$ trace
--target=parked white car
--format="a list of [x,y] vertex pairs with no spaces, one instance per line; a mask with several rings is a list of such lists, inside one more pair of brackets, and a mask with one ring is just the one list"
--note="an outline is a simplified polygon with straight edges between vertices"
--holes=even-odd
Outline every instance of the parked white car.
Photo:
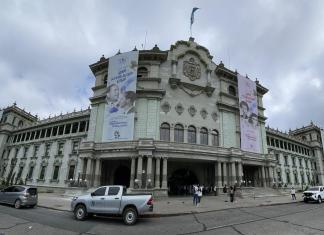
[[315,187],[311,187],[307,190],[303,192],[303,198],[304,202],[313,201],[318,201],[316,202],[321,203],[324,199],[324,186],[313,186]]

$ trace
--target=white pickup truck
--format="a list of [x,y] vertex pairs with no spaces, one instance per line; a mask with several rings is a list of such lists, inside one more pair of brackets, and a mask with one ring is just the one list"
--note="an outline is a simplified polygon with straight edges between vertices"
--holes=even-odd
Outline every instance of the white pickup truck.
[[152,194],[126,194],[126,188],[122,186],[111,185],[113,186],[104,186],[100,187],[90,194],[86,195],[78,196],[73,197],[71,204],[71,209],[74,215],[77,220],[85,220],[89,216],[96,214],[103,214],[123,216],[122,217],[126,225],[131,225],[135,224],[138,216],[144,213],[153,211],[153,199]]
[[313,201],[318,201],[316,202],[321,203],[323,201],[324,197],[324,186],[313,186],[315,187],[311,187],[307,190],[303,192],[303,198],[304,202]]

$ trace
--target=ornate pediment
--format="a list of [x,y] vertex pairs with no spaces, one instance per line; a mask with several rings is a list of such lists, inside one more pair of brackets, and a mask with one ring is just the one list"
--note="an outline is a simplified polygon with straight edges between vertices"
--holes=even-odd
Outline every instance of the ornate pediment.
[[195,59],[192,56],[188,61],[184,61],[183,64],[183,74],[191,80],[191,81],[195,81],[196,79],[200,79],[201,75],[201,68],[199,63],[196,63]]

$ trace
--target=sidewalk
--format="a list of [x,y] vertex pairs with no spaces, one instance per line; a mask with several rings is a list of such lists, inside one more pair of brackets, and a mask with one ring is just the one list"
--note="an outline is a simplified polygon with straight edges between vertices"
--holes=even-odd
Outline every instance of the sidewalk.
[[[198,208],[193,205],[192,197],[172,197],[160,198],[154,199],[154,212],[147,215],[152,216],[166,216],[188,214],[193,213],[197,213],[220,210],[235,208],[250,207],[270,205],[278,204],[297,203],[302,201],[301,193],[296,193],[297,201],[292,201],[290,195],[278,196],[247,197],[243,198],[236,197],[234,203],[231,203],[226,195],[214,196],[204,196]],[[38,206],[52,209],[66,211],[70,211],[70,205],[72,198],[71,196],[66,196],[61,194],[49,193],[40,193],[38,196]]]

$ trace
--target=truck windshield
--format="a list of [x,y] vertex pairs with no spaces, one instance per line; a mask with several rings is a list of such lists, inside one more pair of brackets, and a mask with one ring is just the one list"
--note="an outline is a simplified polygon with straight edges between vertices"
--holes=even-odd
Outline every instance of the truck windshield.
[[319,187],[312,187],[307,190],[308,191],[319,191]]

